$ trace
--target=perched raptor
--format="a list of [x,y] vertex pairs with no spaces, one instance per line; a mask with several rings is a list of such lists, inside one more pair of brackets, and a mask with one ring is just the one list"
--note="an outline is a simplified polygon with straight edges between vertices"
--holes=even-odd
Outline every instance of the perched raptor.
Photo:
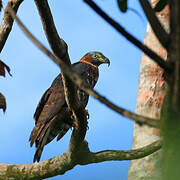
[[[65,96],[64,91],[62,77],[60,73],[55,79],[49,89],[46,90],[40,101],[34,114],[35,126],[31,133],[29,141],[31,147],[35,141],[36,147],[36,152],[34,156],[33,162],[39,162],[44,146],[53,140],[57,135],[57,141],[61,139],[65,134],[74,124],[72,113],[69,109],[65,100]],[[90,52],[81,58],[79,62],[72,64],[72,67],[75,72],[79,74],[81,78],[85,80],[92,89],[94,87],[98,79],[99,73],[98,66],[104,63],[110,64],[109,59],[105,57],[102,53],[98,52]],[[88,102],[89,95],[83,91],[77,88],[77,95],[81,105],[85,108]]]

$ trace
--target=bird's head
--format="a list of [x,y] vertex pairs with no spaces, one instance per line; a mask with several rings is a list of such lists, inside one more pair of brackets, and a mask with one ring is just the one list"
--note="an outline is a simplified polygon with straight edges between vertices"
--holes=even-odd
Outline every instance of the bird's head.
[[103,55],[103,54],[99,52],[93,51],[94,52],[89,52],[82,57],[80,61],[81,62],[88,63],[86,64],[91,64],[98,67],[99,65],[104,64],[108,64],[109,67],[110,63],[110,62],[108,58]]

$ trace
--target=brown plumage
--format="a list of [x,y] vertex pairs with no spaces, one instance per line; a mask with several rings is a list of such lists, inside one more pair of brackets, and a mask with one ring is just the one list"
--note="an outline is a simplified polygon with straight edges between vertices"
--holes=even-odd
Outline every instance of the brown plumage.
[[[72,114],[67,105],[65,99],[63,84],[61,74],[59,74],[53,82],[50,88],[46,90],[39,103],[35,112],[34,116],[35,122],[35,126],[31,133],[29,141],[31,147],[35,141],[36,147],[36,151],[33,162],[39,162],[44,146],[53,140],[57,135],[57,140],[60,140],[70,128],[74,126],[74,122]],[[99,74],[98,70],[98,66],[103,63],[107,63],[110,64],[109,60],[105,56],[98,52],[90,52],[85,55],[80,61],[72,65],[73,70],[80,75],[80,77],[86,81],[92,89],[94,87],[98,79]],[[83,91],[77,88],[77,94],[81,105],[85,108],[88,102],[89,95]]]

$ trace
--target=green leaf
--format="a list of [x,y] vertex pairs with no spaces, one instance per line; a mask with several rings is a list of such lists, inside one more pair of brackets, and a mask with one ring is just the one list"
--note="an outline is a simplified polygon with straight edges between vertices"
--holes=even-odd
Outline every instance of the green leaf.
[[3,110],[4,113],[6,109],[6,100],[2,93],[0,93],[0,109],[4,109]]
[[156,12],[159,12],[163,10],[165,6],[169,3],[169,0],[159,0],[159,1],[154,8],[155,13]]
[[127,10],[127,0],[117,0],[119,8],[121,11],[121,12],[125,13]]

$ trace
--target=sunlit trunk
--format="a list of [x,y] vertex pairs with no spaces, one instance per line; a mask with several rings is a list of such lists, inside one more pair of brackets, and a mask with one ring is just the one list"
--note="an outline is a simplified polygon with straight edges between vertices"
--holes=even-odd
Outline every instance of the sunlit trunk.
[[[144,54],[143,53],[142,57],[140,69],[139,84],[138,95],[137,99],[136,112],[139,114],[149,117],[159,119],[160,115],[161,108],[166,91],[166,85],[165,83],[162,69],[157,66],[151,59]],[[128,176],[128,180],[137,180],[141,179],[146,180],[156,180],[160,178],[162,173],[161,166],[161,160],[162,152],[161,150],[153,154],[142,159],[136,160],[131,161]],[[156,129],[145,126],[141,126],[135,123],[134,126],[133,144],[133,148],[137,148],[142,147],[151,143],[159,139],[160,131]],[[144,43],[160,55],[165,59],[167,58],[167,54],[165,49],[163,49],[154,34],[149,24],[148,23],[147,32],[144,41]],[[167,6],[163,11],[157,14],[159,18],[164,26],[164,27],[168,32],[169,26],[169,10]],[[158,0],[154,0],[150,2],[153,6]]]

